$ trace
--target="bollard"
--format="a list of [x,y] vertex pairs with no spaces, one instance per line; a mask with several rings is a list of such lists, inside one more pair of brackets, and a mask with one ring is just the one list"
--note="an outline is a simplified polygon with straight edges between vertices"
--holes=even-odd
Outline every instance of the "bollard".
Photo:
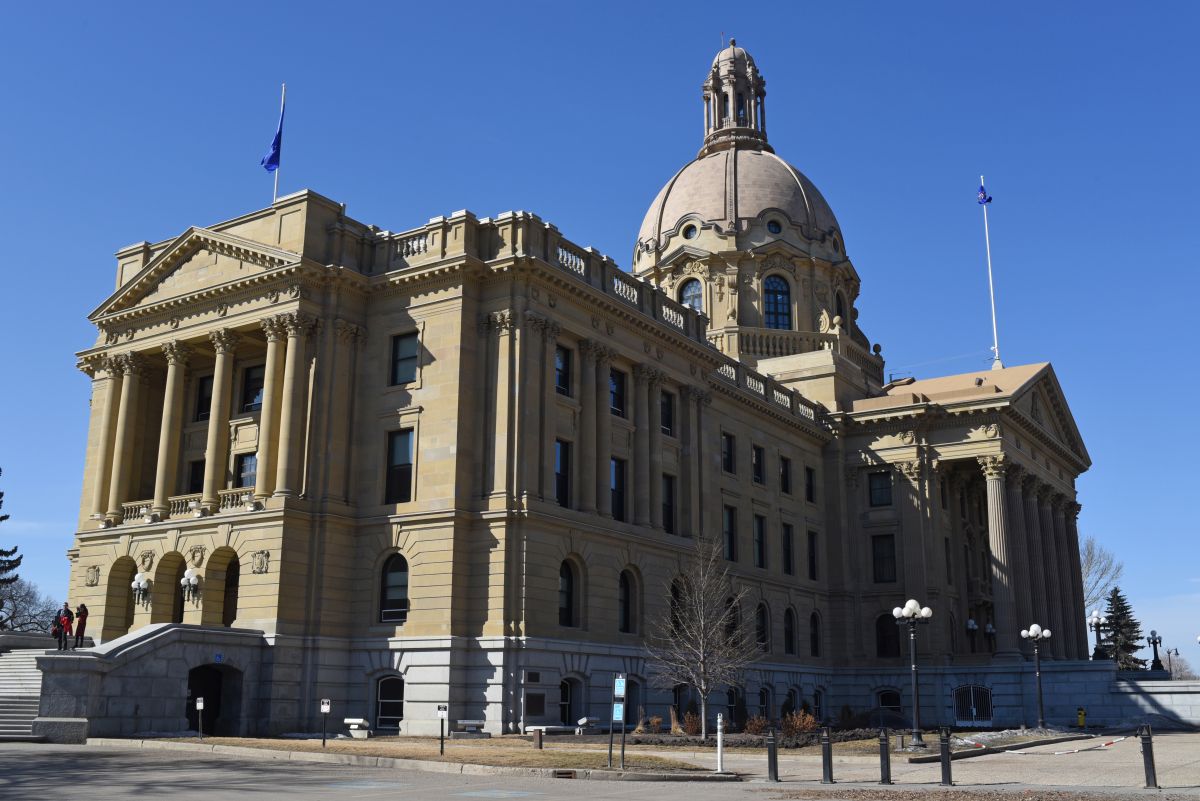
[[1157,782],[1153,750],[1151,727],[1147,724],[1139,727],[1137,732],[1141,740],[1145,774],[1145,788],[1150,789],[1159,789]]
[[774,728],[770,728],[768,732],[766,740],[768,767],[768,780],[772,782],[779,782],[777,743]]
[[717,740],[716,745],[717,773],[724,773],[723,764],[723,745],[724,723],[724,718],[722,713],[717,713],[716,732]]
[[822,727],[820,738],[822,754],[822,784],[830,784],[835,783],[833,778],[832,755],[832,745],[830,737],[830,727]]
[[543,750],[543,729],[536,729],[534,732],[534,737],[533,741],[535,749],[539,750]]
[[889,785],[893,784],[891,777],[890,764],[890,740],[888,728],[881,728],[879,736],[880,760],[880,773],[881,775],[880,784]]
[[949,727],[941,727],[939,739],[941,768],[941,780],[940,784],[943,786],[953,786],[951,767],[950,731]]

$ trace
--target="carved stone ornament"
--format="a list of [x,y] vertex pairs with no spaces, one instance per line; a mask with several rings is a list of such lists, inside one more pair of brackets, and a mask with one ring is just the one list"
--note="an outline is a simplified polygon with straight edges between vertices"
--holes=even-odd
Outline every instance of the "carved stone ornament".
[[904,431],[899,434],[899,440],[906,445],[911,445],[915,439],[915,435],[913,431],[909,430],[908,431]]
[[255,574],[264,574],[268,572],[270,551],[266,550],[255,551],[251,554],[252,566],[252,572]]
[[986,478],[995,478],[1004,476],[1007,469],[1006,457],[1002,454],[990,456],[980,456],[977,460]]
[[150,571],[155,560],[155,553],[151,550],[146,550],[139,553],[138,562],[141,567],[141,572],[146,572]]
[[921,479],[923,464],[919,461],[906,461],[895,464],[896,469],[907,479],[911,482],[915,483]]
[[827,310],[822,309],[819,316],[818,323],[818,330],[822,333],[827,333],[832,326],[831,318]]
[[999,430],[997,425],[993,423],[987,423],[982,429],[984,436],[988,438],[996,438],[999,434]]
[[89,587],[94,587],[99,584],[100,574],[100,566],[92,565],[87,568],[85,575],[85,585]]
[[794,275],[795,268],[793,263],[785,257],[777,253],[769,255],[764,263],[764,270],[769,270],[776,269],[785,270]]
[[189,551],[189,562],[194,567],[200,567],[203,563],[205,557],[206,549],[204,545],[194,545]]

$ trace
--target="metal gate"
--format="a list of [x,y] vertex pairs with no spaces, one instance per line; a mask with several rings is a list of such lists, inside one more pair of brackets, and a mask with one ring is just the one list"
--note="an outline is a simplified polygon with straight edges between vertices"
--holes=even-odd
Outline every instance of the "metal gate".
[[992,726],[993,709],[991,689],[980,685],[965,685],[954,689],[955,718],[957,726]]

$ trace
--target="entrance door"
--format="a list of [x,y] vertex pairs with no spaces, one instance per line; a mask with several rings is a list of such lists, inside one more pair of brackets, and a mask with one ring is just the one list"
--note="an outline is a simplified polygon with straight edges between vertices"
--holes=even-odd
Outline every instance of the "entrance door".
[[987,687],[976,685],[965,685],[955,689],[954,693],[956,726],[981,726],[990,727],[992,723],[993,712],[992,705],[992,691]]
[[[212,734],[216,733],[215,724],[220,715],[222,690],[222,672],[214,665],[205,665],[190,670],[188,678],[188,695],[186,712],[189,728],[193,730],[198,730],[198,714],[203,715],[204,731]],[[194,704],[198,697],[203,697],[205,702],[203,713],[198,713]]]

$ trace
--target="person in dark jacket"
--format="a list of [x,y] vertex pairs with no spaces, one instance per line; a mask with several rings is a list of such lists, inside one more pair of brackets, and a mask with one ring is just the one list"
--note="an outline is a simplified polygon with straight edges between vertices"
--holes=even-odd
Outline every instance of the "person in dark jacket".
[[76,623],[74,645],[73,650],[83,646],[88,613],[88,609],[85,603],[81,603],[77,608],[75,614]]
[[72,631],[72,625],[74,618],[74,614],[71,610],[68,603],[64,601],[63,607],[58,612],[59,635],[58,640],[58,650],[67,650],[71,641]]

